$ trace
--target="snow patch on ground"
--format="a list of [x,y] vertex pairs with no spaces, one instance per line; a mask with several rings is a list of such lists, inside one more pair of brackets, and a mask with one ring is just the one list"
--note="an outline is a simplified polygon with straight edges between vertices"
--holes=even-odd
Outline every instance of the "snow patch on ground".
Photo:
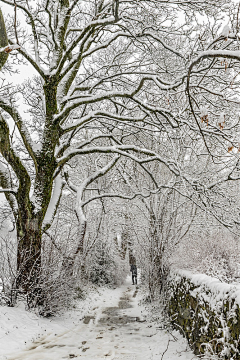
[[145,308],[139,305],[140,296],[137,288],[132,285],[130,276],[124,285],[115,289],[100,289],[98,293],[92,292],[85,301],[78,301],[77,307],[60,316],[50,319],[44,319],[25,311],[22,307],[14,308],[1,307],[0,312],[1,321],[0,326],[0,360],[56,360],[74,358],[94,360],[106,359],[143,360],[175,360],[179,359],[190,360],[197,359],[188,348],[186,341],[177,331],[171,331],[163,330],[153,323],[148,321],[148,314]]
[[19,350],[23,350],[26,346],[30,346],[32,342],[43,336],[53,333],[57,335],[67,330],[71,330],[75,326],[77,326],[87,312],[102,302],[103,295],[106,296],[114,290],[99,288],[101,289],[90,289],[89,293],[86,300],[79,300],[71,310],[65,312],[58,316],[50,318],[45,318],[38,316],[34,313],[25,310],[25,305],[21,302],[15,307],[0,306],[0,360],[7,359],[6,354],[14,352]]

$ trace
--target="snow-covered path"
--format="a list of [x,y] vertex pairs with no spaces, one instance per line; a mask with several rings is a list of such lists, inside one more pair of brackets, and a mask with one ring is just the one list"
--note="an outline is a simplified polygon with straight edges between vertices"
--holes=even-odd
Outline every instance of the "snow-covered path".
[[144,308],[138,306],[138,289],[129,283],[117,289],[106,292],[101,298],[101,302],[86,315],[79,325],[58,334],[53,333],[45,336],[34,342],[22,352],[18,352],[7,356],[7,360],[55,360],[76,358],[77,359],[96,360],[106,359],[143,360],[174,360],[181,359],[186,360],[195,359],[195,357],[190,351],[186,351],[186,341],[177,332],[169,333],[163,330],[158,329],[151,323],[147,322],[144,316]]

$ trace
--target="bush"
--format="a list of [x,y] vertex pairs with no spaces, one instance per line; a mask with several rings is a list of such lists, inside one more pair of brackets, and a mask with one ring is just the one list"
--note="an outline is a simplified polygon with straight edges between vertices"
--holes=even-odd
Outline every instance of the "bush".
[[218,278],[221,281],[230,283],[236,280],[238,276],[239,266],[239,254],[237,241],[227,233],[223,233],[221,236],[217,233],[213,233],[212,235],[206,236],[202,234],[198,237],[191,236],[185,239],[176,250],[174,255],[171,260],[174,268],[189,270],[196,273],[204,273],[207,275]]
[[127,273],[127,265],[125,260],[122,260],[120,255],[116,248],[114,247],[111,248],[107,243],[101,243],[99,242],[96,246],[95,250],[93,254],[91,254],[91,264],[89,267],[89,279],[91,282],[100,286],[104,285],[113,286],[121,285],[124,281]]

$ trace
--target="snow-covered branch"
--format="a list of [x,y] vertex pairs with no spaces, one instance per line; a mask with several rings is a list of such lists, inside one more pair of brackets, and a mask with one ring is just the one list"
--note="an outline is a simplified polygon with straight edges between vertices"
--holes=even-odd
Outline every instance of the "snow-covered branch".
[[[13,2],[6,0],[1,0],[1,1],[14,7],[20,9],[25,12],[26,16],[27,15],[30,22],[34,39],[34,47],[36,63],[40,66],[39,55],[39,50],[38,37],[36,28],[35,24],[34,15],[26,8],[20,4],[15,1]],[[15,46],[12,50],[21,48],[17,45],[11,45],[14,46]]]
[[150,190],[149,193],[139,192],[137,192],[131,196],[115,193],[106,193],[94,196],[93,196],[87,200],[82,203],[82,207],[84,207],[91,202],[95,200],[99,200],[105,198],[118,198],[126,200],[132,200],[139,196],[140,197],[146,198],[150,196],[151,194]]
[[193,67],[198,64],[201,60],[209,58],[228,58],[238,60],[240,60],[240,51],[238,50],[223,50],[219,49],[217,50],[209,50],[200,52],[200,53],[191,63],[189,67],[188,73],[190,74],[192,70]]
[[142,117],[137,118],[136,116],[130,117],[126,116],[122,116],[105,111],[90,111],[87,115],[81,118],[77,121],[70,125],[64,128],[63,129],[64,133],[66,133],[75,129],[90,121],[92,121],[92,119],[105,118],[122,122],[143,122],[146,117],[146,115]]
[[0,52],[4,52],[8,54],[9,53],[14,50],[20,49],[20,46],[18,44],[14,44],[12,45],[8,45],[4,47],[0,48]]
[[182,54],[178,51],[172,47],[168,45],[165,41],[155,34],[151,32],[145,31],[143,31],[145,32],[137,37],[141,36],[139,37],[145,36],[153,38],[155,40],[161,44],[164,48],[168,50],[172,53],[183,59],[185,59],[184,55]]
[[[55,74],[61,79],[69,72],[74,65],[78,62],[82,55],[82,52],[84,49],[84,45],[87,40],[92,34],[92,33],[96,27],[101,26],[106,26],[115,23],[115,17],[113,16],[109,16],[109,18],[105,19],[100,19],[93,21],[85,27],[77,37],[68,47],[65,52],[63,56],[59,62],[57,69],[55,70]],[[63,74],[62,72],[62,68],[63,70],[65,64],[73,50],[78,46],[81,41],[82,43],[81,45],[82,51],[80,49],[79,55],[75,56],[75,58],[68,64],[64,70]]]
[[45,232],[51,225],[54,219],[60,200],[62,193],[63,188],[66,182],[61,177],[61,175],[59,175],[55,178],[54,183],[54,187],[49,205],[46,213],[44,219],[42,227]]
[[[21,160],[16,154],[12,147],[10,139],[10,135],[9,128],[7,123],[1,114],[0,115],[0,151],[2,155],[14,171],[18,179],[19,183],[18,191],[16,196],[22,198],[27,198],[30,191],[31,182],[30,177],[27,170],[23,164]],[[6,171],[0,169],[1,175],[1,182],[4,187],[9,188],[10,181],[8,181],[8,177],[5,175]]]
[[10,193],[16,196],[17,192],[17,190],[9,189],[1,189],[0,187],[0,193]]
[[[130,99],[137,103],[148,110],[160,113],[165,117],[166,117],[173,127],[177,127],[178,123],[174,116],[170,110],[165,108],[159,108],[146,103],[139,98],[135,96],[141,90],[144,85],[145,81],[150,80],[154,80],[151,78],[145,78],[140,81],[138,86],[132,91],[120,92],[114,91],[104,92],[97,95],[91,95],[85,96],[77,95],[69,97],[65,97],[63,100],[63,105],[66,104],[66,105],[60,113],[55,116],[55,122],[58,123],[64,121],[71,111],[83,105],[87,105],[96,103],[100,102],[104,100],[111,100],[117,98],[126,99]],[[88,114],[86,118],[87,120],[89,116],[91,119],[93,113],[90,113],[90,116]],[[123,120],[123,117],[119,117],[119,119]],[[81,124],[81,119],[78,123]],[[118,117],[116,114],[116,121]],[[115,114],[112,118],[114,119]]]
[[29,154],[33,160],[36,166],[36,160],[35,155],[33,149],[33,143],[31,137],[25,124],[23,120],[17,110],[11,105],[7,104],[4,100],[5,99],[0,98],[0,107],[10,115],[14,121],[17,127],[22,138],[24,144]]
[[73,253],[72,258],[76,257],[76,256],[80,251],[81,255],[83,253],[84,241],[87,220],[84,212],[83,199],[83,195],[85,191],[89,185],[100,177],[104,176],[107,173],[112,169],[119,159],[119,156],[117,155],[106,165],[100,169],[96,171],[91,175],[82,181],[80,185],[76,186],[68,179],[68,175],[66,178],[67,183],[69,187],[76,195],[76,204],[75,208],[79,224],[78,228],[78,243],[75,250],[71,252]]
[[102,168],[96,171],[91,175],[85,179],[81,182],[80,186],[78,186],[74,185],[71,181],[68,180],[68,184],[71,190],[76,193],[82,194],[80,197],[82,198],[83,193],[87,188],[90,184],[100,177],[104,176],[104,175],[112,169],[119,159],[120,157],[117,155],[106,165]]
[[[130,158],[138,163],[143,164],[149,162],[151,162],[155,160],[165,164],[175,175],[179,175],[179,171],[178,168],[173,160],[168,161],[155,152],[147,149],[141,148],[137,146],[133,145],[116,145],[114,146],[90,147],[83,149],[78,149],[72,150],[65,156],[58,159],[58,167],[62,166],[68,162],[71,158],[77,155],[84,155],[94,153],[118,154],[126,157]],[[135,156],[131,153],[129,151],[135,152],[139,154],[143,154],[149,156],[144,158],[139,158]]]
[[[33,58],[27,51],[27,50],[22,47],[21,46],[18,50],[19,53],[33,66],[40,76],[44,79],[46,76],[44,69],[41,66],[38,61]],[[15,45],[12,40],[9,40],[9,42],[11,45]]]

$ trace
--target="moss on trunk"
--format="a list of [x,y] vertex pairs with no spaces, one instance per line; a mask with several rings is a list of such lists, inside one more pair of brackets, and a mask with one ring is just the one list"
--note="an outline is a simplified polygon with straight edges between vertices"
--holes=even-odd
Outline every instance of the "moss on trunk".
[[[0,48],[4,47],[8,45],[8,39],[6,31],[5,24],[1,9],[0,10]],[[7,60],[8,56],[8,54],[4,52],[0,52],[0,70],[4,65]]]

